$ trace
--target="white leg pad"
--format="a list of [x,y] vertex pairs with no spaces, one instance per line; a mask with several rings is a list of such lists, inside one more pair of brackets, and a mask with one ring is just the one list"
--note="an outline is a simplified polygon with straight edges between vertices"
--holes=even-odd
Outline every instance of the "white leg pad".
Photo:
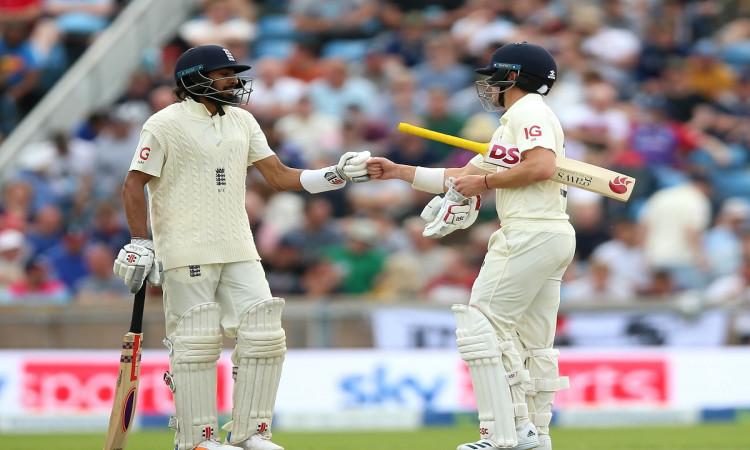
[[529,418],[537,428],[540,434],[548,434],[551,420],[555,392],[560,390],[569,388],[569,377],[559,377],[557,358],[559,354],[558,350],[549,348],[531,349],[527,350],[528,357],[526,362],[531,378],[526,385],[527,403],[529,407]]
[[514,403],[511,394],[510,385],[518,385],[528,380],[528,372],[521,370],[507,373],[502,360],[503,350],[513,346],[512,342],[499,342],[497,335],[487,318],[478,309],[465,305],[453,305],[452,310],[455,315],[457,323],[456,333],[458,348],[463,360],[467,363],[474,388],[480,424],[480,437],[489,441],[498,447],[515,447],[518,443],[515,422],[516,414],[526,416],[527,410],[525,403]]
[[191,309],[181,317],[173,334],[163,341],[169,349],[170,361],[170,372],[165,375],[165,380],[173,393],[176,415],[170,422],[170,426],[176,430],[175,439],[176,449],[192,449],[202,441],[217,437],[218,417],[216,400],[217,392],[217,362],[220,356],[223,337],[220,328],[220,307],[216,304],[202,304]]
[[237,342],[232,357],[235,373],[232,420],[224,428],[230,431],[227,441],[231,443],[242,442],[254,434],[259,433],[270,437],[270,430],[277,391],[279,386],[283,362],[286,354],[286,344],[285,333],[281,326],[281,315],[285,300],[279,298],[273,298],[254,305],[240,321],[237,332]]

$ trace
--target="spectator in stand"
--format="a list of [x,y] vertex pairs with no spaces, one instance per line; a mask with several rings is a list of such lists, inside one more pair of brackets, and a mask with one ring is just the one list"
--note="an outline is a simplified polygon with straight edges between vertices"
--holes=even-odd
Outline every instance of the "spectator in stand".
[[48,269],[44,263],[37,259],[32,259],[25,264],[23,278],[0,289],[0,303],[22,305],[68,304],[72,298],[70,293],[63,282],[50,276]]
[[16,283],[22,279],[25,259],[25,237],[22,232],[11,228],[0,231],[0,287],[5,286],[12,283]]
[[373,37],[380,29],[378,18],[378,3],[374,0],[290,0],[288,10],[297,31],[301,33],[309,39],[315,39],[322,43],[337,39],[363,39]]
[[612,279],[624,282],[631,294],[643,290],[649,281],[650,275],[642,244],[642,235],[636,222],[629,218],[620,218],[612,224],[611,239],[595,247],[590,257],[591,262],[605,264]]
[[[426,128],[439,132],[454,136],[459,136],[466,122],[466,117],[457,114],[453,112],[450,104],[450,92],[442,87],[435,86],[427,90],[427,95],[428,103],[423,118]],[[429,144],[432,148],[433,152],[440,156],[441,160],[447,159],[456,148],[450,145],[439,143],[435,141],[429,141]]]
[[96,138],[94,142],[97,147],[97,154],[95,158],[96,169],[94,175],[95,198],[119,198],[125,174],[133,156],[133,151],[138,145],[140,136],[139,119],[127,107],[115,107],[108,117],[108,122],[103,130]]
[[412,117],[421,115],[425,110],[425,106],[426,102],[422,91],[417,86],[413,71],[403,68],[397,68],[387,76],[387,86],[383,93],[379,98],[375,99],[375,116],[380,117],[386,129],[391,130],[395,129],[400,122],[407,121]]
[[677,58],[684,58],[688,52],[686,48],[677,41],[676,34],[673,25],[666,23],[658,22],[650,26],[648,39],[644,40],[644,45],[639,57],[638,63],[635,69],[635,75],[638,82],[642,83],[650,79],[660,77],[668,65],[670,60]]
[[160,85],[153,88],[148,95],[148,102],[150,110],[152,114],[159,111],[175,102],[176,100],[172,88]]
[[388,255],[376,289],[376,294],[379,298],[386,299],[397,297],[406,298],[420,296],[430,280],[436,277],[447,264],[449,257],[449,249],[436,240],[422,236],[425,223],[423,218],[415,216],[410,216],[402,222],[410,241],[409,245],[394,253]]
[[425,45],[425,60],[414,67],[415,80],[418,86],[423,89],[434,87],[439,87],[449,92],[456,92],[475,81],[476,76],[471,68],[461,62],[453,39],[449,33],[441,33],[429,39]]
[[440,268],[443,269],[434,277],[428,281],[423,291],[423,297],[432,303],[441,304],[455,304],[458,299],[470,297],[474,282],[479,272],[468,261],[465,255],[461,252],[455,249],[451,249],[446,264]]
[[34,194],[32,185],[28,181],[15,179],[8,181],[3,185],[2,194],[2,198],[0,202],[0,227],[4,229],[7,228],[12,228],[20,230],[25,230],[34,213],[33,204],[33,200]]
[[132,299],[128,286],[124,284],[120,278],[114,274],[110,266],[116,255],[114,250],[105,244],[101,243],[95,243],[85,249],[84,258],[87,273],[78,282],[74,301],[79,304],[97,305],[111,303],[121,303]]
[[750,344],[750,314],[746,308],[750,303],[750,257],[745,256],[740,266],[734,272],[718,278],[708,285],[705,292],[705,299],[708,305],[715,306],[726,306],[733,307],[732,318],[732,333],[736,341],[730,343],[737,343],[745,345]]
[[625,149],[630,126],[627,114],[619,107],[617,91],[613,85],[604,81],[589,84],[586,89],[586,100],[584,104],[575,105],[567,109],[565,113],[560,116],[566,135],[566,146],[573,142],[583,145],[586,150],[581,157],[585,158],[589,153],[597,154],[604,154],[613,157]]
[[65,231],[65,218],[60,208],[55,205],[49,205],[40,209],[36,213],[27,233],[27,241],[30,247],[30,254],[34,257],[62,243],[62,239]]
[[323,257],[336,266],[342,275],[342,281],[338,292],[345,294],[364,294],[372,291],[376,284],[378,278],[382,271],[386,255],[375,246],[379,238],[375,224],[368,218],[355,218],[345,225],[346,241],[343,245],[332,246],[324,250]]
[[300,295],[303,291],[300,282],[306,267],[302,258],[300,248],[302,246],[287,235],[282,237],[276,248],[261,260],[272,293],[277,296]]
[[332,262],[322,258],[317,258],[308,264],[301,278],[300,283],[303,290],[304,298],[314,300],[327,299],[336,293],[338,288],[342,281],[342,274]]
[[285,64],[282,60],[275,57],[265,57],[254,62],[255,74],[253,84],[253,99],[248,108],[254,115],[262,120],[276,121],[295,111],[297,105],[305,94],[307,87],[306,83],[295,78],[287,76],[285,72]]
[[34,93],[40,81],[40,66],[34,49],[29,39],[31,26],[29,22],[23,21],[11,21],[0,24],[0,135],[9,135],[24,115],[33,107],[37,100]]
[[576,229],[576,241],[575,256],[582,264],[588,262],[590,256],[595,248],[612,238],[606,226],[604,220],[604,211],[600,199],[592,199],[586,201],[578,202],[569,204],[570,218]]
[[590,57],[605,79],[614,86],[618,86],[624,94],[628,93],[633,78],[632,71],[637,64],[641,49],[641,45],[637,35],[632,30],[621,28],[615,28],[606,24],[603,10],[597,5],[580,2],[575,5],[570,14],[571,28],[580,35],[580,47],[584,54]]
[[424,14],[420,11],[413,11],[400,17],[399,22],[393,26],[389,28],[377,38],[377,45],[381,46],[383,53],[405,67],[412,68],[423,61],[424,57],[424,46],[429,37],[427,21]]
[[312,166],[322,160],[326,160],[336,155],[342,139],[342,123],[341,119],[325,112],[316,110],[308,95],[303,95],[288,114],[279,118],[274,125],[273,132],[282,145],[289,146],[298,151],[306,166]]
[[658,269],[651,271],[649,282],[645,288],[638,293],[638,295],[659,300],[669,300],[673,299],[674,295],[684,290],[677,284],[671,271],[664,269]]
[[129,229],[127,228],[122,210],[117,208],[110,201],[102,200],[96,208],[90,226],[91,234],[90,239],[92,243],[100,243],[106,245],[113,251],[117,251],[130,242],[131,237]]
[[291,53],[285,60],[286,66],[286,74],[291,77],[298,79],[304,82],[309,83],[323,76],[322,62],[319,58],[320,46],[313,41],[300,39],[294,43]]
[[633,300],[636,291],[633,286],[625,280],[617,277],[613,272],[609,264],[598,260],[594,260],[589,264],[585,274],[579,278],[566,282],[562,290],[562,301],[569,304],[580,302],[599,302],[604,304],[612,302]]
[[699,42],[693,46],[692,50],[686,60],[686,65],[684,75],[688,84],[695,92],[711,101],[716,101],[723,95],[731,91],[736,83],[736,75],[730,66],[722,61],[718,54],[719,50],[712,40],[708,39]]
[[692,119],[695,108],[700,105],[710,103],[709,99],[700,94],[688,83],[688,79],[685,75],[685,60],[671,60],[660,79],[660,83],[659,92],[663,94],[666,101],[665,110],[667,117],[678,122],[686,123]]
[[734,197],[724,200],[715,219],[713,226],[706,231],[703,243],[703,247],[708,267],[708,275],[710,279],[714,279],[737,272],[742,264],[744,256],[742,246],[743,234],[747,232],[748,220],[750,216],[750,204],[745,198]]
[[93,41],[96,36],[107,28],[116,12],[116,0],[44,0],[44,14],[52,19],[61,36],[69,63],[74,63]]
[[304,219],[299,227],[289,231],[283,236],[282,240],[297,248],[300,260],[306,263],[310,262],[318,258],[322,250],[331,246],[343,244],[342,231],[338,223],[333,217],[333,209],[330,199],[320,196],[305,197]]
[[[238,3],[232,0],[204,0],[201,14],[181,25],[179,29],[179,36],[191,47],[202,45],[220,43],[224,44],[231,39],[238,39],[247,46],[254,39],[256,32],[256,25],[245,17],[237,8]],[[238,2],[242,4],[253,6],[253,2]]]
[[655,271],[665,271],[669,273],[679,289],[702,288],[706,280],[706,263],[702,245],[704,235],[710,224],[712,215],[711,198],[712,189],[709,177],[699,169],[693,168],[688,179],[677,185],[658,191],[648,199],[643,207],[640,222],[644,230],[644,250],[649,266]]
[[310,84],[309,95],[315,110],[343,120],[349,106],[354,106],[366,113],[372,112],[373,99],[379,95],[374,86],[368,79],[349,73],[349,63],[343,59],[335,58],[328,58],[322,61],[323,76]]
[[68,229],[63,236],[61,243],[50,248],[38,256],[43,257],[49,269],[54,276],[65,284],[69,292],[74,295],[76,294],[80,280],[89,274],[89,269],[86,264],[85,259],[85,249],[89,241],[89,237],[86,231],[78,229]]

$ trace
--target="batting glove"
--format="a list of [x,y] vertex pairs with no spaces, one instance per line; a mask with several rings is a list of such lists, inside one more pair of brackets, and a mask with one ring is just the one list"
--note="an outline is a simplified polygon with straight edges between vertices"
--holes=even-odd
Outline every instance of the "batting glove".
[[468,198],[456,191],[449,179],[448,183],[449,189],[443,197],[438,196],[432,199],[423,210],[421,216],[426,220],[433,219],[426,226],[423,232],[423,236],[433,238],[438,238],[443,237],[458,229],[465,229],[472,225],[477,219],[481,203],[481,198],[479,195]]
[[153,243],[150,239],[136,238],[132,238],[131,243],[124,246],[120,251],[114,263],[113,272],[121,278],[130,288],[131,293],[137,293],[140,289],[146,279],[154,286],[161,286],[163,279],[163,272],[161,262],[155,261],[155,256]]
[[342,155],[336,167],[336,170],[341,178],[347,181],[352,181],[356,183],[369,181],[370,177],[367,171],[366,161],[371,157],[371,153],[368,151],[364,151],[360,152],[347,152]]

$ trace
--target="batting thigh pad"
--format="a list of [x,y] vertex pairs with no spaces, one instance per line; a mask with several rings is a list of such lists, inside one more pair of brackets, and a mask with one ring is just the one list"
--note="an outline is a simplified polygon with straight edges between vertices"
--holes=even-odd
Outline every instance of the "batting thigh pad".
[[526,396],[530,419],[540,434],[549,434],[549,427],[552,417],[552,409],[555,392],[560,390],[569,388],[569,377],[558,377],[558,360],[559,350],[548,348],[530,349],[526,351],[527,357],[526,365],[529,371],[530,381],[526,384]]
[[510,341],[500,343],[494,330],[487,318],[478,309],[465,305],[453,305],[452,310],[455,315],[457,323],[456,335],[458,348],[463,360],[467,363],[475,394],[480,425],[480,437],[502,448],[514,447],[518,444],[515,423],[516,416],[525,417],[528,413],[525,403],[514,404],[510,386],[529,380],[528,372],[521,370],[507,373],[502,360],[503,351],[514,349],[514,344]]
[[281,314],[285,301],[281,298],[272,298],[260,302],[253,306],[239,321],[236,346],[232,355],[235,374],[233,401],[232,421],[222,428],[231,432],[226,441],[234,443],[242,442],[257,433],[269,436],[276,396],[280,381],[282,367],[286,352],[286,342],[285,333],[281,326]]
[[218,304],[210,303],[196,306],[186,312],[180,319],[173,334],[163,341],[170,350],[170,371],[165,376],[165,380],[173,393],[176,415],[170,422],[170,426],[176,430],[175,443],[180,450],[191,449],[204,440],[217,437],[218,417],[216,400],[217,394],[217,362],[220,356],[223,337],[220,330],[220,308]]

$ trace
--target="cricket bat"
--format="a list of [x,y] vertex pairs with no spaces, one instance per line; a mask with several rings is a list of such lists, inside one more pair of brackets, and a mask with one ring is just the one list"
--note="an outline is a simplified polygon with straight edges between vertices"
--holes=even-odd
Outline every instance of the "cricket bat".
[[[625,202],[631,197],[636,179],[605,168],[568,158],[558,156],[556,160],[557,171],[551,180],[560,183],[576,187]],[[503,167],[507,167],[505,163],[508,159],[521,158],[519,154],[513,155],[507,153],[505,148],[490,148],[490,143],[481,143],[437,132],[405,123],[401,123],[397,126],[400,131],[466,149],[483,155],[485,162]]]
[[120,450],[125,449],[135,414],[137,396],[140,377],[140,367],[142,347],[142,326],[146,292],[146,280],[139,291],[135,294],[131,322],[129,331],[124,335],[119,370],[109,424],[103,450]]

